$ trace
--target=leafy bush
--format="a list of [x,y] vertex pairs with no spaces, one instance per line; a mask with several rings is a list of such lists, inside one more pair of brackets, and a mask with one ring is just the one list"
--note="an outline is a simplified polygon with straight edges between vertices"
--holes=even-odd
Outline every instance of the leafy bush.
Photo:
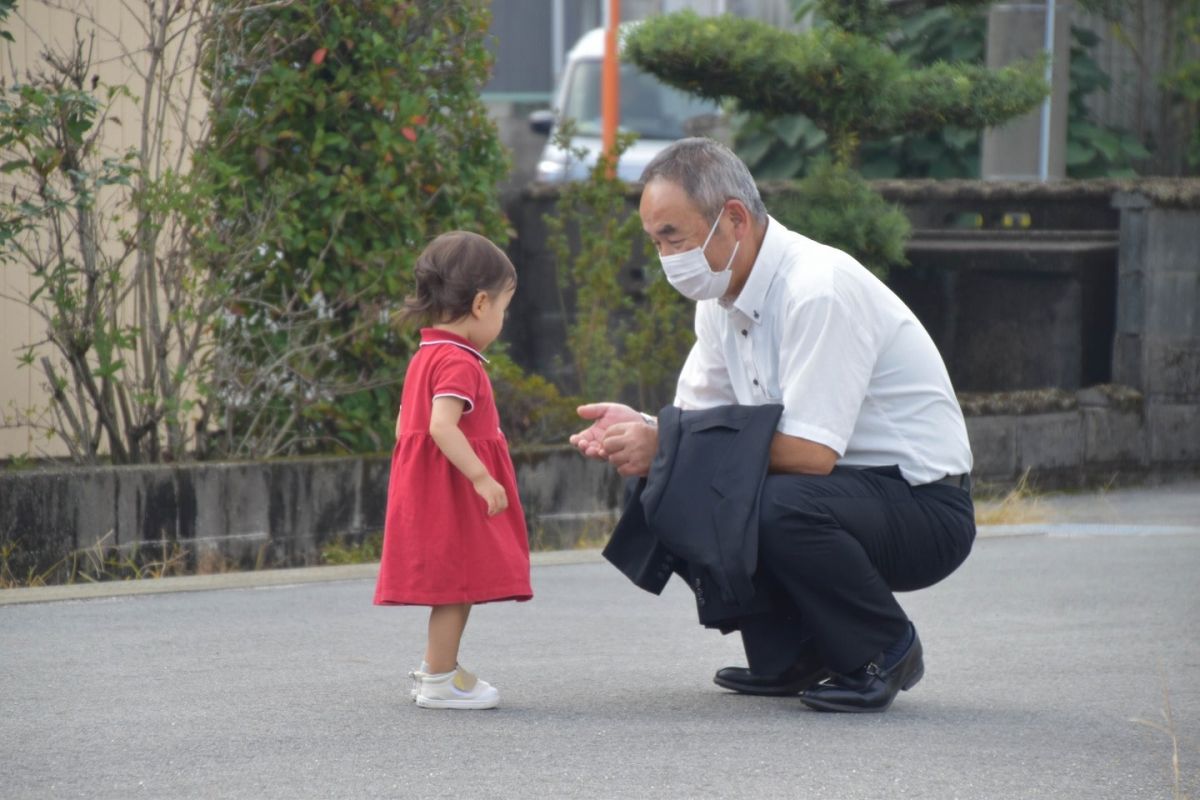
[[574,410],[581,401],[578,396],[564,395],[556,385],[539,375],[526,373],[505,352],[494,345],[488,354],[489,363],[487,369],[492,385],[503,428],[511,444],[560,444],[566,441],[568,436],[579,428],[579,419]]
[[773,215],[788,228],[802,232],[809,237],[852,254],[881,278],[886,276],[888,267],[907,264],[903,248],[912,228],[902,210],[888,202],[868,185],[861,175],[841,165],[832,164],[828,159],[822,159],[808,175],[774,197],[772,203]]
[[[558,264],[560,308],[564,319],[570,319],[565,338],[574,376],[574,383],[563,390],[590,400],[620,399],[643,408],[657,408],[673,399],[673,382],[693,340],[692,306],[668,284],[635,210],[629,206],[627,184],[608,174],[608,168],[634,140],[633,134],[620,134],[613,152],[599,159],[585,180],[563,184],[554,213],[546,216],[547,243]],[[559,144],[576,158],[583,158],[584,150],[570,146],[574,126],[568,120],[557,133]],[[630,263],[646,263],[641,276],[626,275]]]
[[[211,105],[212,137],[196,164],[218,186],[206,254],[211,263],[224,267],[234,295],[216,322],[218,355],[208,399],[220,416],[222,432],[211,444],[219,453],[265,455],[287,452],[384,450],[392,437],[396,390],[414,342],[392,325],[417,253],[439,232],[466,228],[502,242],[506,232],[495,189],[506,172],[506,159],[479,95],[490,62],[483,43],[490,19],[485,5],[471,0],[415,4],[375,0],[298,0],[284,4],[242,0],[217,0],[203,68]],[[253,256],[228,265],[228,253],[248,250]]]
[[[16,420],[63,444],[77,463],[132,463],[185,458],[192,443],[195,383],[206,364],[206,328],[217,303],[216,278],[191,260],[191,245],[205,228],[200,211],[210,188],[186,169],[193,131],[181,111],[192,107],[194,87],[192,68],[198,24],[196,10],[181,4],[145,15],[138,42],[119,43],[113,61],[138,77],[136,86],[104,84],[97,74],[90,39],[104,25],[97,12],[81,8],[70,44],[47,46],[36,66],[0,85],[0,167],[9,180],[0,199],[0,264],[13,265],[23,274],[8,285],[32,287],[12,299],[26,305],[42,325],[28,340],[16,343],[22,364],[39,372],[50,395],[49,409],[18,410]],[[145,114],[127,123],[137,147],[115,147],[105,132],[121,122],[111,113],[117,101],[133,97],[136,90]],[[16,6],[11,0],[0,0],[0,23]]]
[[[1071,177],[1127,177],[1134,174],[1133,163],[1150,155],[1129,131],[1096,123],[1086,101],[1096,91],[1107,91],[1111,82],[1092,56],[1098,38],[1085,28],[1072,27],[1068,129],[1067,174]],[[980,130],[949,125],[933,131],[899,133],[883,139],[862,142],[858,167],[866,178],[978,178],[980,165]],[[985,61],[987,17],[980,9],[946,6],[925,9],[909,16],[896,17],[885,39],[889,47],[908,63],[924,66],[940,62],[982,65]],[[801,115],[774,117],[744,112],[735,117],[735,147],[757,177],[764,179],[781,179],[802,176],[827,152],[824,136],[811,120]]]
[[[1047,93],[1038,61],[1019,63],[994,71],[980,65],[938,62],[925,67],[915,67],[874,37],[877,26],[866,26],[868,34],[830,24],[796,35],[747,18],[702,18],[688,11],[649,19],[628,35],[625,46],[632,61],[668,83],[708,98],[734,98],[740,109],[773,116],[803,113],[829,137],[829,149],[838,163],[852,164],[862,141],[956,126],[977,129],[1008,120],[1034,107]],[[842,21],[865,19],[883,8],[883,3],[869,3],[859,16],[837,15]],[[828,2],[827,11],[840,5]]]
[[[974,178],[979,176],[981,134],[979,129],[959,126],[948,126],[932,131],[898,134],[883,140],[865,143],[862,152],[861,171],[866,178]],[[986,14],[977,9],[950,7],[937,7],[900,19],[888,42],[897,54],[912,64],[925,65],[941,62],[952,63],[983,64],[985,60],[986,32]]]
[[1072,26],[1072,36],[1066,165],[1068,176],[1078,178],[1111,177],[1133,177],[1136,173],[1133,162],[1151,157],[1150,153],[1133,134],[1119,127],[1102,125],[1094,121],[1086,100],[1094,91],[1108,91],[1112,81],[1091,56],[1091,50],[1099,43],[1099,38],[1088,29]]

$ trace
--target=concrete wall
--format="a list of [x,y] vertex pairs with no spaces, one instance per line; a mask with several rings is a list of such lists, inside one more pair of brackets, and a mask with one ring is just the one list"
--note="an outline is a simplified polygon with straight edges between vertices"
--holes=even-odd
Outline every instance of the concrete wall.
[[[37,470],[0,474],[0,548],[9,572],[17,578],[44,572],[71,555],[115,551],[123,557],[161,559],[184,553],[188,567],[234,562],[241,568],[318,564],[322,546],[337,539],[354,542],[383,529],[390,459],[383,456],[360,458],[320,458],[259,462]],[[533,547],[558,550],[599,540],[611,530],[622,479],[604,465],[584,459],[569,447],[517,451],[513,456]]]
[[1007,393],[996,395],[965,395],[962,399],[975,463],[972,476],[984,484],[1010,485],[1027,473],[1034,484],[1043,489],[1068,488],[1139,477],[1155,471],[1167,472],[1179,467],[1190,469],[1200,463],[1200,452],[1182,453],[1179,459],[1156,457],[1150,443],[1154,425],[1147,415],[1143,396],[1128,387],[1105,385],[1073,392],[1057,391]]

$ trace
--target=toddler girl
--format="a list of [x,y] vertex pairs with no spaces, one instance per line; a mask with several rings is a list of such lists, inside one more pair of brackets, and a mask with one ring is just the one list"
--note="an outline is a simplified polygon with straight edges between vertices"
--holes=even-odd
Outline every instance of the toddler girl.
[[390,476],[383,550],[374,602],[379,605],[431,605],[424,663],[412,675],[416,703],[425,708],[482,709],[498,705],[498,690],[457,665],[461,637],[473,603],[531,599],[528,540],[513,467],[499,421],[482,351],[498,337],[516,287],[516,272],[505,254],[486,238],[469,232],[451,232],[435,238],[415,264],[416,292],[405,300],[404,319],[419,319],[431,325],[420,330],[420,345],[407,369]]

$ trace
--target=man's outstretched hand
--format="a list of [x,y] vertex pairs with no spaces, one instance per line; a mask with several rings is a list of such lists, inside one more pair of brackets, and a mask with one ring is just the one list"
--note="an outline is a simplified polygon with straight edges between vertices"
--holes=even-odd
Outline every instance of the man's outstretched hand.
[[577,412],[582,419],[594,421],[590,427],[570,437],[570,443],[586,456],[609,461],[625,477],[647,474],[657,448],[657,430],[646,423],[640,413],[626,405],[615,403],[594,403],[578,407]]
[[603,441],[610,427],[616,424],[632,422],[643,422],[641,415],[630,407],[619,403],[604,402],[581,405],[577,409],[578,415],[585,420],[592,420],[593,424],[585,430],[570,436],[569,441],[586,456],[598,459],[607,459],[607,453],[603,446]]

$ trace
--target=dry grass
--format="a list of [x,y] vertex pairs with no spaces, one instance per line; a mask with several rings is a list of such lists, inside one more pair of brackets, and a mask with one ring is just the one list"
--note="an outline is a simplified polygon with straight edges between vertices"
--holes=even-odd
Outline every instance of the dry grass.
[[121,580],[151,579],[186,574],[188,551],[175,542],[166,542],[147,544],[124,550],[111,544],[115,532],[109,531],[90,547],[73,551],[41,573],[15,574],[11,568],[17,554],[12,541],[0,546],[0,588],[36,587],[50,585]]
[[1160,712],[1163,718],[1162,722],[1140,718],[1133,718],[1131,722],[1149,727],[1164,734],[1169,738],[1172,749],[1170,772],[1172,780],[1172,800],[1189,800],[1189,796],[1185,793],[1183,784],[1180,755],[1180,738],[1175,726],[1166,679],[1160,662],[1158,670],[1163,692],[1163,706]]
[[242,571],[236,561],[220,553],[218,549],[212,548],[201,551],[196,560],[195,575],[210,575],[223,574]]
[[1025,471],[1015,487],[999,500],[980,500],[975,503],[976,525],[1008,525],[1023,524],[1046,521],[1047,516],[1045,511],[1040,505],[1038,496],[1029,485],[1029,470]]

